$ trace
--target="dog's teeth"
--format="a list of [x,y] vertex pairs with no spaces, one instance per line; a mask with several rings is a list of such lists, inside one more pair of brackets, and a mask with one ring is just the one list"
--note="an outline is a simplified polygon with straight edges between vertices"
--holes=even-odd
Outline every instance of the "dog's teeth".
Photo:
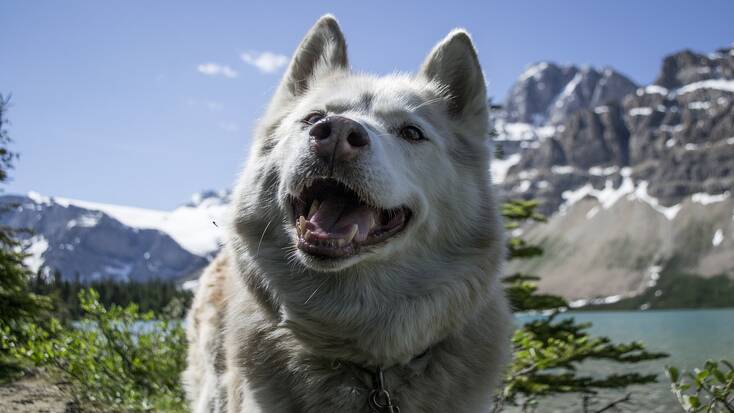
[[306,218],[302,217],[304,216],[302,214],[299,218],[298,216],[298,225],[296,225],[298,228],[298,233],[301,234],[306,230]]
[[347,243],[351,243],[354,238],[356,235],[359,229],[358,224],[352,224],[352,228],[351,226],[350,231],[348,234],[344,239],[346,244]]
[[311,205],[308,215],[308,219],[310,220],[317,211],[320,205],[320,203],[318,200],[314,200]]

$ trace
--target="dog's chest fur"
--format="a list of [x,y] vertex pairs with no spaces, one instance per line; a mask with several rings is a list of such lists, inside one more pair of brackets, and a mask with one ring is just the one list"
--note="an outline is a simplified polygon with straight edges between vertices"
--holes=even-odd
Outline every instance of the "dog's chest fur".
[[[209,289],[208,294],[198,295],[188,321],[192,327],[201,327],[202,321],[220,326],[220,334],[210,341],[206,350],[219,361],[203,382],[216,383],[208,395],[199,394],[200,399],[209,399],[195,412],[284,412],[303,413],[370,412],[368,398],[375,385],[372,367],[365,367],[346,361],[321,357],[307,350],[275,314],[264,309],[256,297],[249,293],[224,252],[201,277],[202,286]],[[384,370],[385,386],[402,413],[421,412],[477,412],[489,405],[491,396],[486,390],[493,387],[499,379],[497,371],[504,361],[505,352],[492,335],[505,336],[507,320],[496,316],[502,314],[501,308],[488,308],[480,317],[480,329],[472,322],[458,334],[450,336],[432,346],[405,365],[397,365]],[[191,348],[189,365],[197,365],[202,351]],[[190,370],[186,372],[191,378],[199,373]],[[185,376],[188,385],[197,385]],[[208,387],[199,382],[198,389]]]

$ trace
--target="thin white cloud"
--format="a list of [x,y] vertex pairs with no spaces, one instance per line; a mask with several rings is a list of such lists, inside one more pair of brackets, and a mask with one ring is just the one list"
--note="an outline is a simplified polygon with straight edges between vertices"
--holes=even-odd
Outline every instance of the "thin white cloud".
[[238,76],[238,72],[226,65],[221,65],[214,63],[205,63],[197,66],[197,70],[201,73],[208,76],[223,76],[227,78],[235,78]]
[[240,57],[244,62],[257,68],[264,73],[274,73],[287,64],[289,60],[287,56],[274,53],[269,51],[259,52],[250,51],[242,53]]
[[220,122],[218,125],[220,129],[221,129],[227,132],[236,132],[240,130],[239,125],[233,122]]
[[187,98],[185,101],[186,105],[190,107],[200,107],[202,106],[206,108],[211,112],[218,112],[222,111],[225,107],[223,103],[217,101],[211,100],[199,100],[192,98]]
[[212,112],[216,112],[220,111],[225,107],[222,103],[214,101],[205,101],[204,104],[207,108],[208,110]]

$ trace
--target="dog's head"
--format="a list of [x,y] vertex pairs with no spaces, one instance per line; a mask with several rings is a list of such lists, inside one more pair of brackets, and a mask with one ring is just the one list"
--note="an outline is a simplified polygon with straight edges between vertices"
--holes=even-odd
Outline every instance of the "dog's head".
[[482,232],[497,230],[489,179],[488,119],[485,83],[473,44],[466,31],[454,30],[432,50],[415,76],[397,74],[379,77],[350,72],[345,40],[334,18],[326,15],[315,24],[297,49],[266,114],[257,131],[251,155],[236,194],[236,230],[254,255],[267,254],[270,259],[318,272],[336,272],[383,263],[395,264],[405,259],[424,256],[437,249],[452,253],[483,248],[475,242]]

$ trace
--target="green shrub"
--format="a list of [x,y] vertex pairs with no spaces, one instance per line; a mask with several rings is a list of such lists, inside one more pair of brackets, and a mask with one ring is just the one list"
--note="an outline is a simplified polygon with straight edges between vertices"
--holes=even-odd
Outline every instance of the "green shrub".
[[84,410],[110,412],[140,412],[159,411],[172,412],[185,411],[185,403],[179,378],[185,364],[185,335],[180,320],[156,319],[152,312],[141,313],[135,303],[126,307],[112,306],[106,309],[99,301],[99,295],[93,290],[81,291],[79,298],[85,317],[70,326],[66,326],[56,319],[44,326],[28,323],[26,330],[27,341],[16,346],[16,355],[31,361],[57,379],[70,384],[72,394]]
[[716,362],[708,360],[702,369],[695,369],[693,373],[682,373],[675,367],[667,367],[667,374],[672,383],[671,388],[682,407],[686,412],[734,412],[734,365],[727,361]]

